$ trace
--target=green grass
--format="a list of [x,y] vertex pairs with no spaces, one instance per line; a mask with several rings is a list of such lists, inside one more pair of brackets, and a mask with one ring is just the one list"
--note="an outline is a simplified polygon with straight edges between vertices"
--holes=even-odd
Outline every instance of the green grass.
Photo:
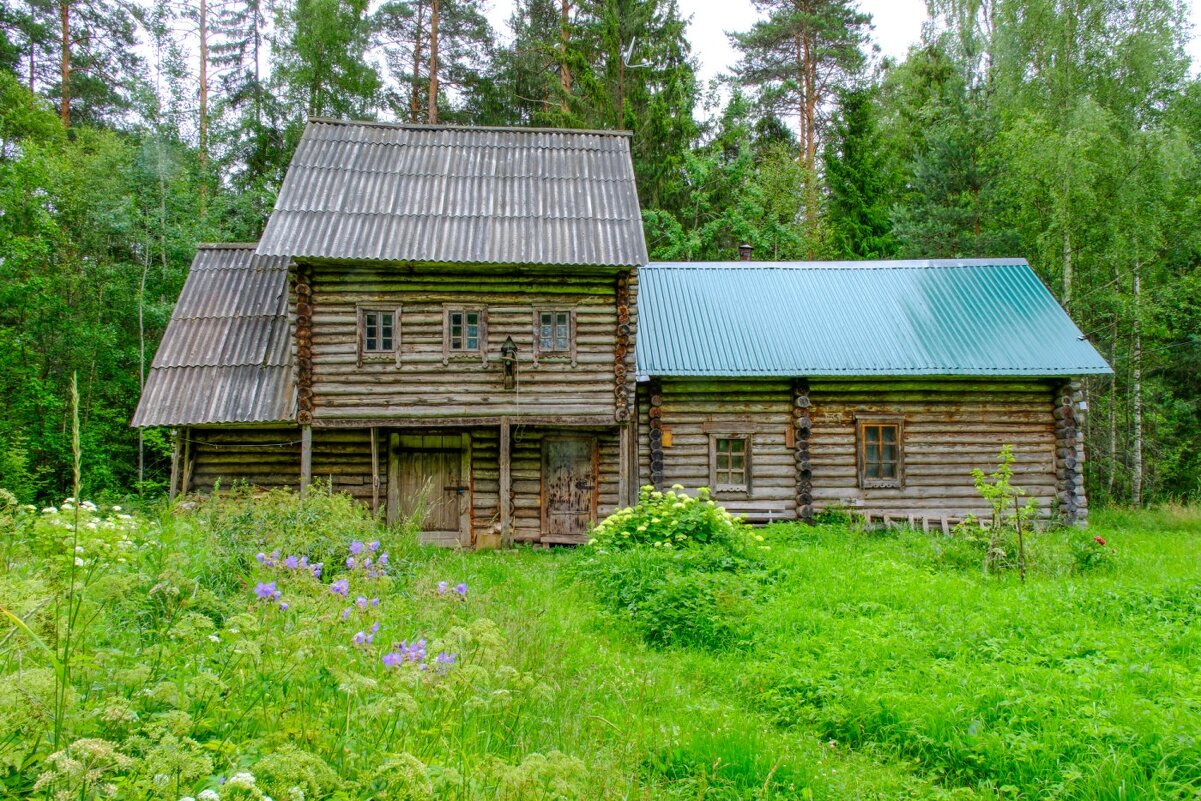
[[[302,509],[283,495],[252,501],[224,498],[195,510],[121,528],[85,528],[80,611],[64,734],[56,747],[52,739],[54,675],[44,653],[23,632],[0,628],[0,796],[98,798],[108,783],[119,798],[181,798],[212,788],[224,799],[255,798],[623,799],[1195,798],[1201,789],[1201,514],[1187,507],[1096,515],[1088,535],[1036,534],[1027,584],[1012,573],[985,576],[970,547],[917,533],[873,535],[838,527],[775,526],[738,561],[655,552],[648,545],[620,553],[528,549],[476,554],[421,549],[407,530],[376,531],[348,501],[316,495]],[[63,516],[9,511],[0,514],[0,605],[20,615],[53,650],[66,568]],[[386,667],[380,658],[394,641],[425,637],[430,663],[440,650],[457,654],[448,670]],[[386,578],[340,568],[349,541],[379,538],[391,557]],[[260,566],[253,555],[275,549],[327,562],[323,578]],[[1111,558],[1082,573],[1075,554],[1094,534],[1106,538]],[[289,609],[255,598],[255,585],[273,579]],[[376,619],[381,626],[371,646],[355,646],[352,637]],[[256,776],[256,789],[236,789],[227,780],[245,770]],[[437,590],[440,581],[467,583],[467,599]],[[329,582],[344,576],[350,580],[349,600],[330,593]],[[381,602],[341,619],[358,594]]]

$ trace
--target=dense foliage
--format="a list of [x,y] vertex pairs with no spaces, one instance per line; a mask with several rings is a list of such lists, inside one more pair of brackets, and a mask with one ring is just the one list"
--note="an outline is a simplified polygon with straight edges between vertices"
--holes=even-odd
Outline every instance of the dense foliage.
[[1184,0],[989,0],[931,0],[924,37],[899,64],[876,57],[869,20],[851,0],[755,1],[757,14],[731,36],[741,57],[729,77],[702,88],[676,0],[517,0],[503,36],[492,30],[480,0],[279,0],[215,0],[186,7],[157,0],[63,0],[57,3],[0,1],[0,381],[8,396],[0,415],[0,481],[27,502],[66,495],[66,385],[72,372],[80,376],[86,446],[85,485],[92,494],[161,487],[167,467],[162,432],[138,435],[127,428],[140,384],[198,241],[257,239],[307,114],[461,123],[629,128],[649,249],[655,259],[730,259],[744,240],[760,259],[1025,256],[1117,371],[1088,383],[1088,486],[1093,502],[1193,497],[1201,470],[1201,385],[1195,369],[1201,328],[1197,184],[1201,174],[1201,89],[1183,50],[1189,31]]
[[[344,496],[218,495],[193,508],[153,515],[68,499],[39,511],[0,491],[0,608],[23,622],[0,639],[0,796],[11,797],[158,799],[625,799],[798,799],[1193,798],[1201,787],[1199,615],[1201,611],[1201,519],[1188,508],[1098,515],[1090,532],[1049,531],[1030,536],[1030,576],[980,571],[980,551],[970,541],[911,532],[866,532],[844,525],[775,525],[754,536],[718,515],[712,535],[666,549],[660,536],[575,550],[466,553],[418,548],[412,530],[381,528]],[[677,498],[647,498],[666,527],[698,516],[687,502],[668,520]]]

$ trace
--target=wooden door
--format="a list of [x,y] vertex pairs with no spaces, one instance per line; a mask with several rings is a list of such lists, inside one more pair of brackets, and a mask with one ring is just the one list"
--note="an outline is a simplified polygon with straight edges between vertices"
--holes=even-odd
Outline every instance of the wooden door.
[[589,530],[596,521],[598,490],[598,461],[597,440],[593,437],[546,437],[542,445],[542,542],[574,543],[585,541]]
[[450,545],[469,545],[469,527],[467,523],[470,498],[468,482],[468,450],[461,436],[417,436],[392,434],[389,441],[389,470],[388,519],[390,523],[416,515],[422,518],[420,541],[427,544]]

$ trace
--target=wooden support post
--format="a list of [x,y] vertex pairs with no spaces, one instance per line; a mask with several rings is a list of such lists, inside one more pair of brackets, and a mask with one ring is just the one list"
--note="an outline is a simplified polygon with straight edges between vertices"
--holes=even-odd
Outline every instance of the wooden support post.
[[511,433],[510,418],[502,417],[500,422],[499,437],[499,512],[502,544],[506,546],[511,543]]
[[312,474],[312,425],[303,425],[301,429],[300,493],[301,497],[304,497],[311,482]]
[[181,429],[176,428],[173,433],[173,442],[169,484],[169,500],[173,502],[178,494],[178,483],[180,475],[181,441]]
[[618,480],[618,506],[628,502],[628,487],[630,476],[630,434],[633,427],[631,423],[627,423],[627,425],[619,429],[619,457]]
[[380,480],[379,471],[378,446],[378,430],[375,426],[369,429],[370,439],[370,449],[372,476],[372,493],[371,510],[373,518],[378,517],[379,497]]
[[191,429],[186,427],[183,431],[183,453],[181,467],[181,473],[180,494],[185,495],[189,492],[191,480],[192,466]]

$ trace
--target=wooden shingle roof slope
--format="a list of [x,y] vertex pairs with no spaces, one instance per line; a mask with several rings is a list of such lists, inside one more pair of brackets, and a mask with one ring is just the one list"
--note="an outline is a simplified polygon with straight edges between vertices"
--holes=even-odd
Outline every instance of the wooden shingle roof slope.
[[411,125],[314,119],[308,122],[257,250],[260,255],[299,259],[366,260],[407,263],[635,267],[648,261],[627,134],[622,132]]
[[152,365],[132,425],[136,427],[295,421],[296,414],[296,390],[293,377],[288,302],[288,257],[259,257],[253,244],[201,245]]
[[652,264],[640,271],[639,334],[636,346],[638,376],[814,377],[991,376],[1069,377],[1113,372],[1023,259],[963,259],[930,261],[665,263]]

